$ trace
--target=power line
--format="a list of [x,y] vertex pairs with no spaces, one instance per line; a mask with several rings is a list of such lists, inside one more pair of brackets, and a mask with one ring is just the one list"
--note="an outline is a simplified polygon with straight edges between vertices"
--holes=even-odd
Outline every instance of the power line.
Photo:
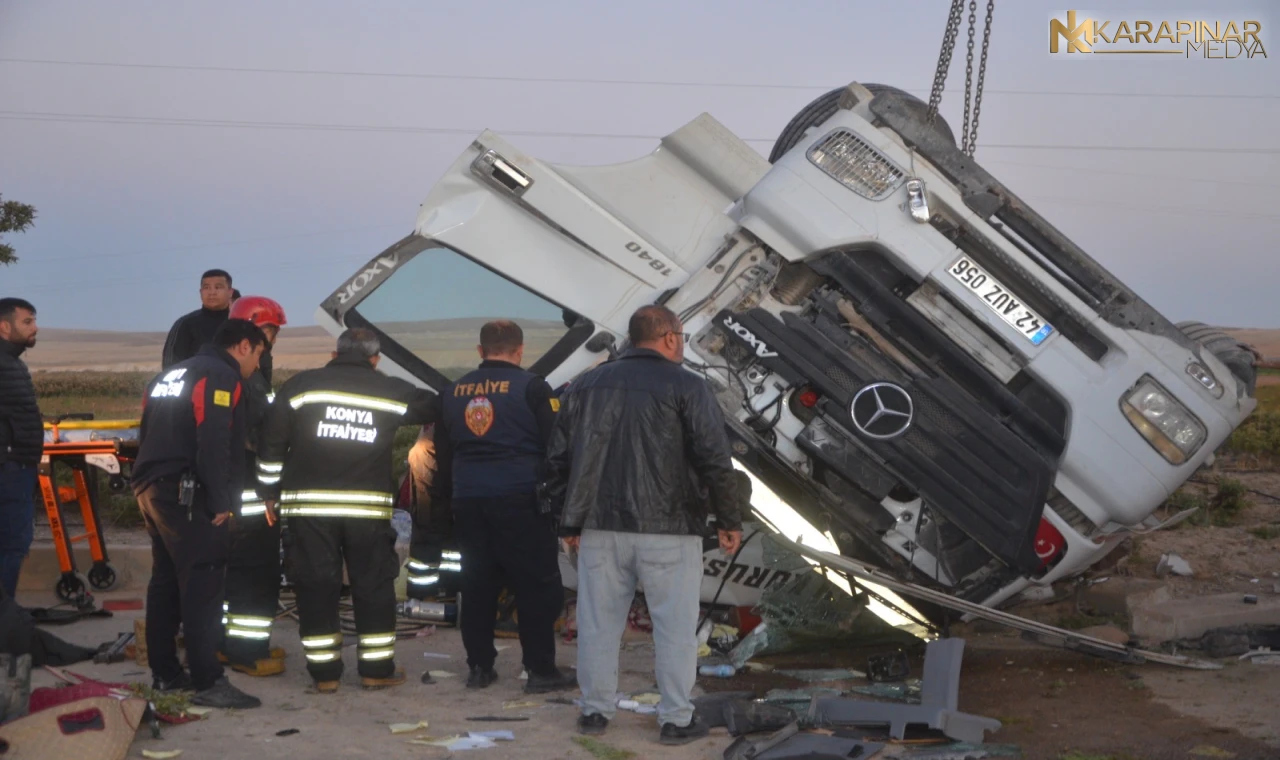
[[[244,67],[58,60],[22,58],[0,58],[0,63],[12,63],[74,67],[110,68],[312,76],[339,76],[373,78],[575,84],[718,88],[725,89],[757,89],[827,91],[846,86],[849,82],[827,85],[811,85],[788,83],[713,82],[690,80],[659,80],[570,77],[543,77],[499,75],[386,72],[347,70],[324,70],[258,67]],[[1090,97],[1270,100],[1280,100],[1280,95],[1252,94],[1114,92],[995,89],[984,90],[984,94],[1053,97]],[[928,93],[927,89],[901,88],[910,93]],[[947,88],[950,93],[959,89]]]
[[[230,128],[306,131],[323,131],[406,134],[449,134],[478,135],[483,129],[465,128],[377,125],[354,125],[315,123],[172,118],[48,112],[0,111],[0,120],[47,122]],[[1053,151],[1157,152],[1262,155],[1280,154],[1280,148],[1223,148],[1192,146],[1173,146],[1167,147],[1144,145],[1129,146],[1101,145],[985,143],[979,146],[985,149],[1019,149]],[[544,130],[498,130],[493,131],[505,136],[592,139],[662,140],[663,135],[631,133],[603,133]],[[744,142],[774,143],[776,138],[742,138]]]
[[1269,221],[1280,221],[1280,214],[1270,214],[1258,212],[1240,212],[1181,207],[1159,206],[1147,206],[1092,199],[1081,199],[1033,194],[1026,197],[1037,199],[1037,204],[1044,202],[1076,206],[1144,212],[1165,213],[1191,217],[1212,217],[1235,218]]
[[1078,176],[1087,179],[1096,174],[1134,177],[1170,181],[1186,181],[1198,184],[1211,184],[1280,189],[1280,184],[1237,180],[1217,179],[1198,176],[1181,176],[1100,169],[1089,167],[1083,170],[1078,166],[1053,165],[1009,160],[983,160],[981,165],[994,164],[1007,166],[1030,167],[1063,171],[1072,176]]

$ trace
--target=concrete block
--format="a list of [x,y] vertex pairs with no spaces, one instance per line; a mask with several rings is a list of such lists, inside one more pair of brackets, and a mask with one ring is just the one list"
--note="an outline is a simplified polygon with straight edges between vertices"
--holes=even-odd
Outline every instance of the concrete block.
[[[150,579],[152,562],[150,545],[108,545],[106,549],[109,563],[116,573],[117,579],[113,590],[125,590],[144,591]],[[51,542],[36,542],[32,547],[23,565],[18,586],[19,591],[52,593],[61,573],[56,550]],[[92,559],[88,547],[77,545],[73,550],[78,571],[84,576],[92,566]],[[90,593],[97,593],[91,586]]]
[[1196,639],[1211,629],[1250,625],[1280,625],[1280,597],[1261,597],[1257,605],[1243,603],[1243,594],[1229,593],[1217,595],[1177,600],[1140,608],[1134,614],[1132,627],[1135,634],[1151,645],[1173,640]]
[[1132,617],[1138,608],[1169,602],[1173,599],[1172,592],[1164,582],[1146,579],[1121,577],[1111,577],[1108,581],[1090,586],[1083,591],[1082,600],[1083,605],[1102,615]]

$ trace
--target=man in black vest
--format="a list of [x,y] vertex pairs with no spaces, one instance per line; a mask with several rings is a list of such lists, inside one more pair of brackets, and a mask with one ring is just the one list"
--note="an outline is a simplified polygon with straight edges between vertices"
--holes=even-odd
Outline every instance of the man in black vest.
[[564,603],[558,563],[558,541],[552,516],[542,513],[536,493],[545,453],[558,406],[546,381],[522,369],[523,332],[515,322],[500,320],[483,325],[480,336],[480,367],[444,390],[441,395],[442,413],[434,432],[437,470],[431,485],[432,504],[452,500],[456,539],[461,555],[461,586],[465,611],[460,622],[470,670],[467,688],[486,688],[496,679],[494,637],[497,599],[504,581],[514,587],[524,665],[528,675],[525,692],[540,693],[576,687],[576,679],[556,668],[554,625]]

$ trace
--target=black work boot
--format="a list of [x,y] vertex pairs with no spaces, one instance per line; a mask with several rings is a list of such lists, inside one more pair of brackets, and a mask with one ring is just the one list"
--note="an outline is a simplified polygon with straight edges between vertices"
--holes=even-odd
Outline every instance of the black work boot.
[[531,694],[554,692],[577,688],[577,682],[576,675],[557,669],[548,674],[539,675],[530,671],[524,691]]
[[192,704],[208,707],[231,709],[249,709],[261,706],[261,700],[243,692],[231,684],[224,675],[216,681],[210,688],[197,692],[191,699]]
[[470,670],[470,674],[466,686],[467,688],[476,689],[486,688],[497,680],[498,676],[495,670],[491,667],[484,668],[479,666],[473,666]]
[[685,744],[709,735],[709,728],[706,723],[700,720],[695,712],[693,717],[687,726],[681,727],[668,723],[662,724],[659,740],[660,744],[672,746]]
[[165,694],[184,691],[194,691],[194,685],[191,679],[189,672],[183,669],[177,677],[169,681],[165,681],[157,676],[153,678],[152,687],[153,691]]
[[597,713],[588,715],[580,715],[577,721],[579,732],[584,735],[594,736],[603,735],[607,728],[609,721],[602,714]]

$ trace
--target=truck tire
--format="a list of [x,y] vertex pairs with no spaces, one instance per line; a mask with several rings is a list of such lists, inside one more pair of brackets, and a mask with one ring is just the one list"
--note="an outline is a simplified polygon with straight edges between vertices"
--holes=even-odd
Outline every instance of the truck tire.
[[1249,395],[1254,395],[1256,380],[1256,356],[1247,346],[1218,329],[1196,321],[1177,322],[1177,327],[1189,338],[1205,348],[1228,367],[1234,376],[1246,386]]
[[[769,163],[774,163],[783,155],[800,142],[807,130],[828,120],[837,112],[839,99],[845,88],[838,88],[828,92],[814,100],[798,113],[785,127],[776,141],[769,158]],[[886,85],[871,83],[860,83],[875,95],[885,92],[891,92],[905,96],[918,105],[919,118],[924,118],[928,108],[927,103],[897,88]],[[952,144],[956,144],[953,132],[943,117],[939,114],[935,119],[934,128],[944,139]]]

